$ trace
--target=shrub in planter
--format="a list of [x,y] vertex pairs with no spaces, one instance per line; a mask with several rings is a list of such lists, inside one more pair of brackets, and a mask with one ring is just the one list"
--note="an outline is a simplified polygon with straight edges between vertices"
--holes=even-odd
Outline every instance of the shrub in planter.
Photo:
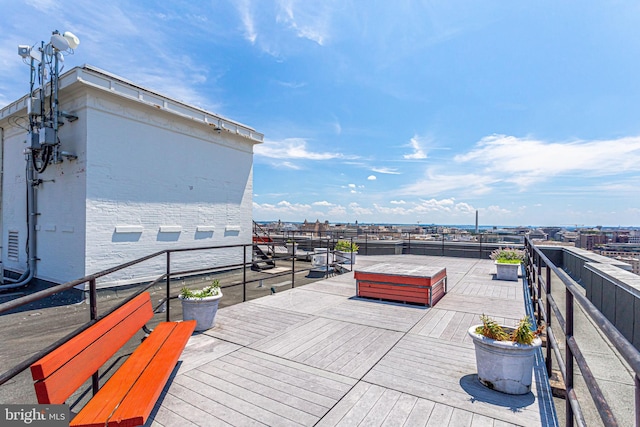
[[200,290],[193,291],[185,287],[180,290],[179,298],[182,302],[183,320],[197,320],[195,331],[203,331],[209,329],[214,326],[219,301],[222,295],[219,282],[216,278],[210,285]]
[[499,280],[505,280],[518,281],[518,273],[520,269],[520,265],[524,259],[526,253],[522,250],[513,248],[500,248],[495,250],[491,253],[490,258],[495,261],[497,271],[496,278]]
[[356,255],[359,247],[356,243],[345,240],[339,240],[335,245],[334,249],[336,253],[336,260],[338,263],[349,264],[355,264]]
[[527,394],[531,388],[533,367],[535,359],[535,353],[542,344],[539,335],[542,329],[532,330],[531,322],[528,316],[520,320],[516,329],[500,325],[488,316],[481,315],[482,324],[473,326],[468,330],[468,334],[474,342],[478,375],[480,382],[491,389],[510,394]]

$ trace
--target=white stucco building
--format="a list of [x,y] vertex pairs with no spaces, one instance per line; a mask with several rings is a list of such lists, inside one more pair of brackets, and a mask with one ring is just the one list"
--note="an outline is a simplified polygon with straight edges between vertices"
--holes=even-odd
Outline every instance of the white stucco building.
[[[174,100],[91,66],[83,66],[67,71],[60,79],[60,109],[79,117],[74,121],[65,121],[59,132],[60,150],[66,153],[61,163],[51,164],[37,177],[43,181],[36,188],[36,206],[37,278],[57,283],[73,280],[164,249],[243,244],[252,242],[252,180],[253,146],[262,142],[263,135],[249,127]],[[4,269],[20,273],[27,267],[26,245],[27,227],[25,150],[29,148],[26,128],[27,96],[0,110],[1,156],[1,194],[2,261]],[[176,268],[201,268],[204,262],[221,265],[242,262],[242,248],[214,252],[205,260],[200,252],[176,256]],[[134,282],[163,270],[163,260],[157,260],[108,279],[119,283]]]

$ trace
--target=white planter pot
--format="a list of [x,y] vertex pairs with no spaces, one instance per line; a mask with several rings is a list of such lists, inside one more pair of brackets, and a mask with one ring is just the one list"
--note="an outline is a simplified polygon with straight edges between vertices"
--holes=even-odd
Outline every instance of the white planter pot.
[[298,245],[297,243],[293,244],[292,243],[288,243],[286,244],[288,252],[289,255],[293,255],[295,251],[297,254],[298,250]]
[[179,296],[182,302],[183,320],[197,320],[195,331],[203,331],[212,328],[214,325],[219,301],[222,296],[222,291],[217,295],[200,299],[194,298],[185,298]]
[[335,251],[335,256],[337,264],[338,263],[350,265],[348,264],[355,264],[356,262],[356,257],[358,253],[357,251],[353,252],[352,252]]
[[479,381],[489,388],[505,393],[518,395],[527,393],[531,390],[533,366],[535,361],[535,354],[541,346],[542,342],[538,336],[531,345],[521,344],[509,341],[496,341],[474,332],[479,325],[475,325],[468,329],[468,334],[474,342],[478,375]]
[[312,268],[320,269],[325,268],[328,264],[330,267],[333,263],[333,253],[328,252],[327,248],[315,248],[312,257]]
[[518,277],[520,269],[521,263],[515,264],[501,263],[495,262],[496,267],[497,271],[496,278],[499,280],[518,281]]

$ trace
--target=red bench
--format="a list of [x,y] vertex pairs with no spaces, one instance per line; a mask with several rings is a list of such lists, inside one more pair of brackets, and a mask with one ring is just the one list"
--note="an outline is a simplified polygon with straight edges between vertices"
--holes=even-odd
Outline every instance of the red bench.
[[358,269],[354,273],[358,297],[372,298],[402,302],[407,302],[433,306],[446,294],[446,283],[447,277],[445,268],[424,266],[412,264],[392,263],[382,263]]
[[[181,322],[161,322],[72,420],[70,426],[139,426],[146,422],[196,325],[196,320]],[[62,404],[154,316],[149,293],[145,292],[122,306],[32,365],[31,370],[37,397],[39,404]]]

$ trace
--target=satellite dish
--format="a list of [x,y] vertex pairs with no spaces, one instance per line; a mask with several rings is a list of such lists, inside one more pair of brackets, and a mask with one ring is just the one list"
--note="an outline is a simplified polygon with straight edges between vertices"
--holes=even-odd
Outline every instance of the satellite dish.
[[67,31],[63,33],[62,37],[68,42],[69,48],[74,49],[76,49],[80,43],[80,39],[71,32]]
[[56,49],[60,51],[65,51],[70,47],[70,43],[68,42],[66,38],[59,34],[53,34],[50,41],[52,46]]

